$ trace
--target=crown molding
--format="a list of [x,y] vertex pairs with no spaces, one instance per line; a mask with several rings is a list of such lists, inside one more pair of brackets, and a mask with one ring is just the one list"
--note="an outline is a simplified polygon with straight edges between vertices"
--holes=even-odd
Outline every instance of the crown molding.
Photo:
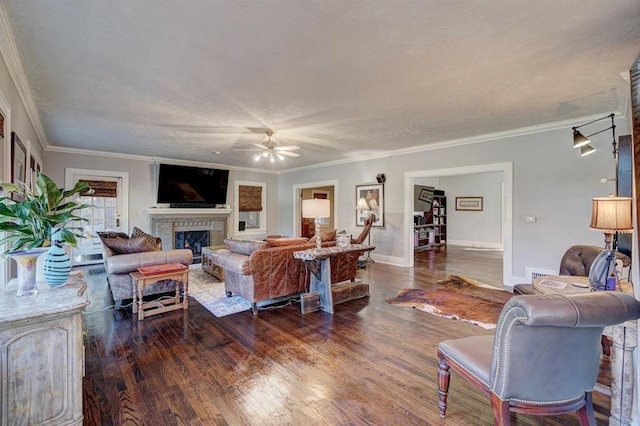
[[[387,158],[393,156],[405,155],[466,145],[493,141],[513,137],[523,136],[541,133],[550,131],[570,129],[578,123],[591,121],[602,116],[602,114],[598,114],[574,119],[559,121],[498,132],[476,136],[426,144],[395,150],[369,154],[370,155],[360,156],[356,159],[351,158],[332,161],[314,165],[284,170],[280,172],[282,174],[291,173],[332,166],[342,165],[356,162],[373,160]],[[625,117],[619,112],[615,112],[616,119]]]
[[[513,137],[523,136],[558,130],[567,130],[579,123],[588,122],[601,117],[602,113],[568,120],[559,121],[476,136],[420,145],[408,148],[381,152],[355,158],[350,158],[321,163],[313,165],[277,171],[233,166],[217,163],[210,163],[186,160],[108,152],[57,146],[49,146],[44,150],[52,152],[108,157],[142,161],[153,163],[162,162],[188,165],[225,168],[231,170],[280,175],[315,169],[386,158],[393,156],[412,154],[472,144],[481,143]],[[619,112],[615,112],[615,119],[626,117]]]
[[233,166],[220,163],[214,163],[175,159],[169,158],[118,153],[84,149],[72,148],[57,146],[48,146],[44,151],[79,155],[83,155],[103,157],[140,161],[150,163],[157,163],[161,162],[173,164],[187,165],[201,167],[205,167],[222,168],[237,171],[242,171],[254,173],[279,174],[275,171]]
[[43,150],[49,145],[48,140],[44,131],[27,78],[24,72],[13,34],[8,16],[6,12],[5,0],[0,1],[0,53],[4,60],[25,109],[28,117],[38,137],[38,141]]

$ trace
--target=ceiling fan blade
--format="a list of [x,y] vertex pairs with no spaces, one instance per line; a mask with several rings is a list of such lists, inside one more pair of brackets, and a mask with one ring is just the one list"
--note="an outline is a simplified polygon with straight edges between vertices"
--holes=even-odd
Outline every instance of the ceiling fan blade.
[[298,146],[276,146],[275,149],[279,151],[289,151],[298,150],[301,148]]
[[256,148],[232,148],[233,151],[260,151],[260,149]]
[[262,149],[268,149],[268,147],[264,146],[266,145],[256,143],[252,143],[253,145],[258,147]]
[[278,153],[279,154],[291,157],[299,157],[300,155],[300,154],[288,151],[277,151]]

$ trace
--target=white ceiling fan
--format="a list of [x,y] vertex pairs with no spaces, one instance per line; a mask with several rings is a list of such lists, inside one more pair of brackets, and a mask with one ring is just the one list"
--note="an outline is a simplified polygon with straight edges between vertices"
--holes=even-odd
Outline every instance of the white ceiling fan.
[[297,146],[278,146],[276,142],[271,140],[271,136],[273,135],[273,131],[267,128],[266,133],[268,140],[263,142],[262,144],[254,143],[252,144],[258,148],[233,148],[233,150],[242,151],[242,150],[255,151],[260,151],[253,157],[256,162],[261,160],[263,158],[275,163],[275,158],[282,160],[284,160],[285,156],[292,157],[299,157],[300,154],[291,151],[301,149]]

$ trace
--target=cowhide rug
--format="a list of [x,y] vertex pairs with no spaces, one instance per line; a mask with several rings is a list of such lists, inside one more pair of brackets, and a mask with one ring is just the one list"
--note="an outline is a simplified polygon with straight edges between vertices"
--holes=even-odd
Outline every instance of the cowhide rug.
[[450,275],[447,280],[439,281],[437,289],[430,290],[414,289],[402,289],[395,298],[385,299],[390,304],[416,308],[438,316],[465,321],[487,329],[492,329],[496,327],[498,318],[504,304],[512,297],[513,293],[498,289],[492,288],[467,277]]

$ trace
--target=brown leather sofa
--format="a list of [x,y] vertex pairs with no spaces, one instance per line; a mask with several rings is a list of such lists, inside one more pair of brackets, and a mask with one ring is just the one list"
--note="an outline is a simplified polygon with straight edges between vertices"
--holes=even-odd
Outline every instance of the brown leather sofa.
[[[257,313],[257,302],[296,294],[308,291],[310,280],[310,274],[306,269],[302,261],[293,257],[294,252],[312,248],[316,245],[300,241],[291,241],[294,245],[272,246],[266,241],[250,241],[224,240],[228,248],[217,251],[217,263],[224,269],[225,287],[228,296],[237,295],[251,302],[253,313]],[[356,276],[358,258],[363,252],[355,251],[338,254],[331,259],[331,282],[336,283],[349,280],[354,280]],[[335,245],[335,241],[326,241],[323,246]]]
[[[107,280],[115,303],[116,309],[120,308],[123,300],[132,299],[133,295],[131,272],[135,272],[140,267],[160,265],[172,263],[180,263],[186,265],[192,264],[193,255],[190,249],[158,250],[124,254],[117,254],[111,249],[105,245],[103,240],[102,247],[102,255],[107,275]],[[168,279],[144,288],[143,296],[171,292],[175,290],[175,283]],[[125,239],[130,238],[125,234],[120,234],[120,238]],[[157,237],[157,243],[161,248],[161,241]]]
[[[559,275],[580,276],[588,276],[592,265],[595,259],[604,249],[603,247],[586,245],[574,245],[567,250],[561,260],[559,271]],[[514,294],[534,294],[533,284],[515,284],[513,290]],[[622,253],[616,251],[615,258],[623,261],[623,266],[626,267],[630,265],[630,258]]]

